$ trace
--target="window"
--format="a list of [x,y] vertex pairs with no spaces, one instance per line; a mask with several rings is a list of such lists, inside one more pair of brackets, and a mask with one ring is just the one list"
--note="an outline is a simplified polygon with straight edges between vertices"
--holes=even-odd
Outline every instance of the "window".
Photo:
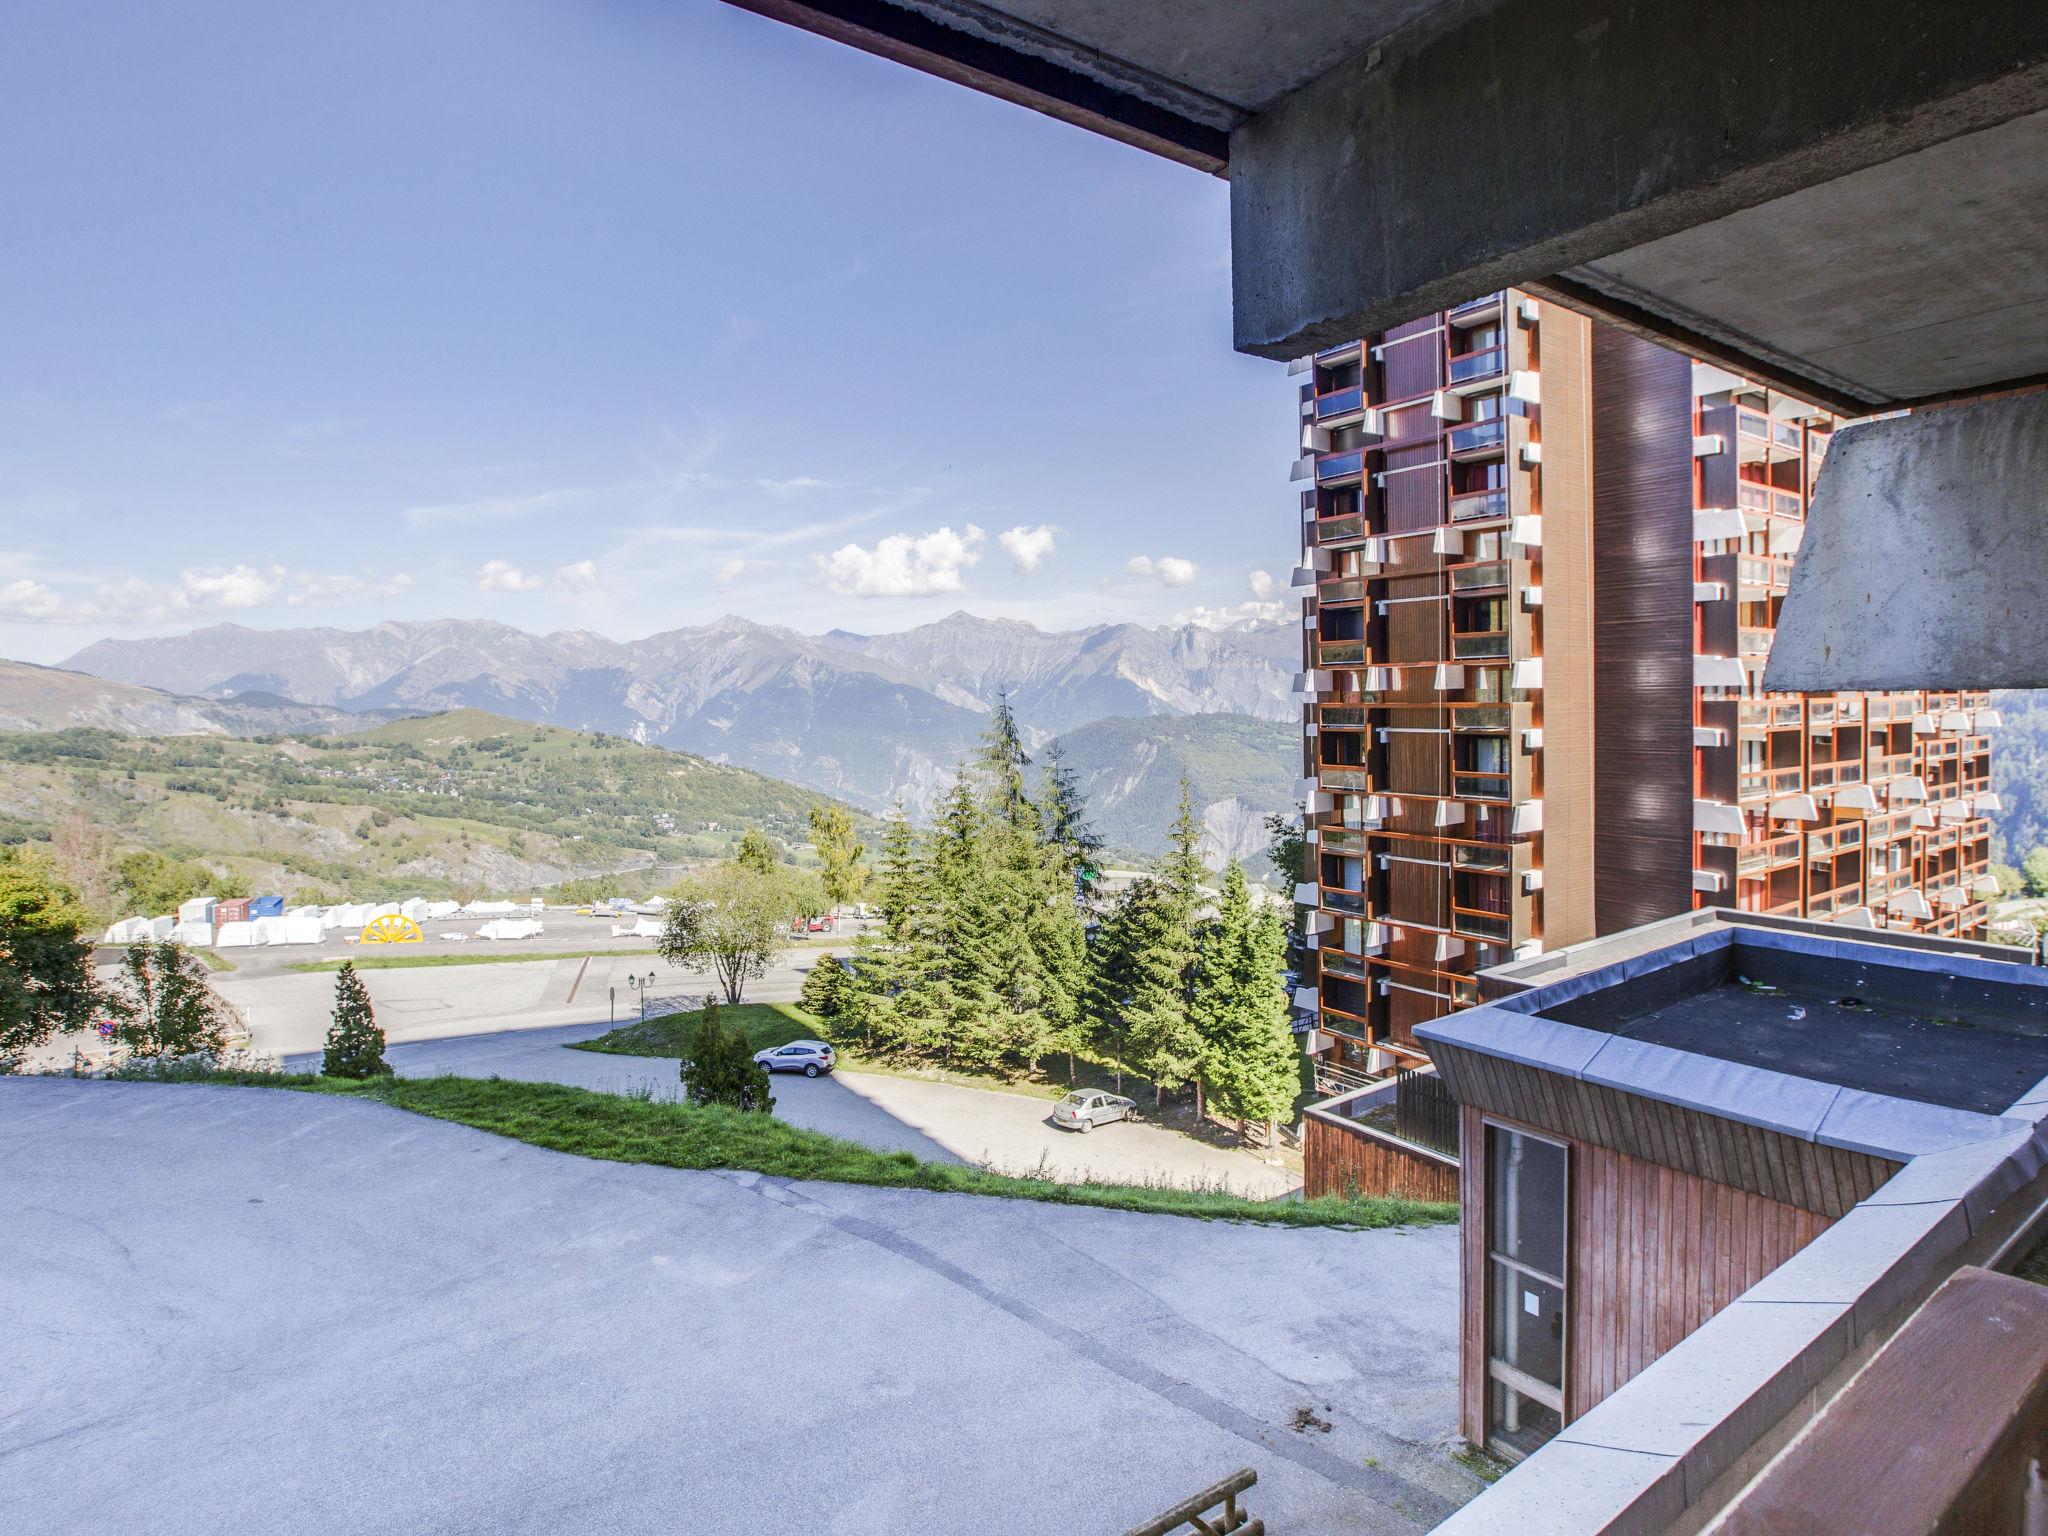
[[1561,1144],[1503,1126],[1487,1126],[1486,1276],[1487,1428],[1489,1448],[1516,1461],[1531,1453],[1562,1428],[1565,1349],[1568,1150]]

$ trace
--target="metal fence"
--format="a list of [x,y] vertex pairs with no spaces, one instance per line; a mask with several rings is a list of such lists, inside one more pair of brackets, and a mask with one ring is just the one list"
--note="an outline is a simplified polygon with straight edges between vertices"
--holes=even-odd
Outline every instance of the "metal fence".
[[1459,1150],[1459,1124],[1458,1105],[1441,1079],[1435,1073],[1402,1068],[1397,1074],[1395,1101],[1396,1134],[1403,1139],[1455,1156]]

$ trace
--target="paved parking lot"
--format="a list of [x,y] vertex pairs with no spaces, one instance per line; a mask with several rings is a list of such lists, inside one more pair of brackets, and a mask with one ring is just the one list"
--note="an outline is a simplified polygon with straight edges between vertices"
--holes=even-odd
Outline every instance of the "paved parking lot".
[[[1478,1488],[1437,1446],[1454,1424],[1457,1292],[1455,1231],[1298,1232],[916,1192],[808,1184],[585,1161],[372,1105],[268,1090],[0,1079],[0,1529],[22,1533],[894,1531],[1116,1532],[1241,1464],[1260,1472],[1253,1507],[1274,1531],[1423,1530]],[[1326,1433],[1289,1428],[1303,1407],[1332,1425]]]

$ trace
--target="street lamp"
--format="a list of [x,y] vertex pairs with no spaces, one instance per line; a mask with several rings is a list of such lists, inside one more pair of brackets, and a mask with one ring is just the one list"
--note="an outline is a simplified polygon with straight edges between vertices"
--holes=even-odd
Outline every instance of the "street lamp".
[[655,980],[655,972],[650,970],[644,977],[629,974],[627,981],[630,990],[637,995],[640,1018],[644,1023],[649,992]]

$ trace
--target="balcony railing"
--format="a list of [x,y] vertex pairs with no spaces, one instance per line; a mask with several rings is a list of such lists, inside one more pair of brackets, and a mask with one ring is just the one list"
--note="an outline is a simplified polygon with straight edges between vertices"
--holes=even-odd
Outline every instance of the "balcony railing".
[[1512,937],[1512,923],[1510,918],[1494,914],[1474,912],[1453,908],[1451,930],[1460,936],[1473,937],[1492,943],[1509,943]]
[[1747,480],[1739,480],[1737,484],[1737,507],[1746,511],[1769,512],[1771,505],[1769,487],[1761,483]]
[[1778,729],[1797,728],[1802,722],[1802,705],[1796,701],[1742,700],[1739,705],[1739,726],[1743,728],[1762,729]]
[[1756,555],[1742,555],[1738,562],[1738,580],[1741,585],[1781,592],[1788,589],[1792,563],[1791,559],[1780,556]]
[[1321,421],[1359,412],[1364,408],[1363,387],[1354,386],[1349,388],[1331,392],[1315,397],[1315,414],[1317,421]]
[[1505,732],[1513,727],[1513,706],[1504,704],[1469,704],[1452,706],[1452,731],[1457,732]]
[[1496,453],[1504,448],[1506,436],[1506,421],[1497,417],[1472,422],[1453,429],[1448,437],[1448,452],[1452,458],[1458,459]]
[[1486,561],[1450,567],[1451,589],[1454,593],[1478,592],[1508,586],[1511,578],[1511,564],[1506,561]]
[[1738,653],[1748,655],[1764,655],[1770,651],[1775,631],[1769,627],[1741,627],[1738,632]]
[[1814,766],[1811,770],[1809,780],[1811,787],[1816,790],[1837,788],[1848,785],[1859,784],[1864,781],[1864,769],[1862,763],[1856,760]]
[[1364,580],[1358,577],[1341,577],[1319,583],[1316,589],[1318,602],[1324,604],[1342,604],[1362,601],[1365,595]]
[[1322,726],[1328,728],[1362,728],[1367,722],[1367,708],[1360,704],[1325,704],[1319,707],[1319,721]]
[[1323,910],[1342,914],[1364,916],[1367,910],[1366,898],[1363,892],[1359,890],[1322,886],[1320,904]]
[[1776,770],[1749,770],[1738,775],[1738,798],[1753,799],[1800,793],[1803,787],[1803,770],[1795,766]]
[[1339,667],[1354,668],[1367,665],[1368,645],[1363,639],[1353,640],[1329,640],[1319,639],[1316,648],[1318,666],[1325,668]]
[[1460,799],[1506,802],[1512,798],[1512,775],[1508,773],[1454,770],[1452,778],[1453,794]]
[[1467,384],[1499,375],[1505,367],[1505,349],[1499,346],[1492,346],[1449,358],[1448,381],[1453,385]]
[[1831,858],[1840,853],[1856,850],[1864,847],[1864,829],[1861,823],[1851,822],[1806,834],[1808,859]]
[[1471,633],[1453,633],[1451,641],[1452,658],[1456,660],[1503,659],[1510,655],[1510,633],[1506,630]]
[[1368,532],[1363,514],[1352,513],[1318,519],[1315,524],[1315,539],[1318,544],[1326,545],[1364,538]]
[[1738,875],[1753,876],[1765,874],[1772,870],[1797,863],[1801,857],[1801,836],[1795,832],[1766,839],[1758,843],[1742,845],[1738,850],[1737,865]]
[[1324,826],[1318,830],[1318,847],[1327,853],[1349,855],[1363,855],[1370,850],[1369,834],[1361,828],[1339,826]]
[[1505,518],[1508,514],[1508,497],[1505,489],[1496,488],[1455,494],[1450,501],[1451,522],[1458,523]]
[[1370,771],[1362,766],[1323,765],[1319,772],[1319,780],[1322,785],[1332,789],[1369,791],[1373,788]]
[[1504,299],[1504,291],[1495,291],[1453,307],[1446,313],[1453,323],[1466,323],[1481,318],[1490,312],[1498,311]]
[[1510,846],[1503,844],[1486,844],[1456,843],[1451,846],[1451,864],[1454,869],[1506,872],[1512,870],[1513,852]]
[[1352,449],[1320,455],[1316,464],[1316,479],[1318,484],[1329,484],[1362,477],[1364,464],[1364,453],[1362,449]]

